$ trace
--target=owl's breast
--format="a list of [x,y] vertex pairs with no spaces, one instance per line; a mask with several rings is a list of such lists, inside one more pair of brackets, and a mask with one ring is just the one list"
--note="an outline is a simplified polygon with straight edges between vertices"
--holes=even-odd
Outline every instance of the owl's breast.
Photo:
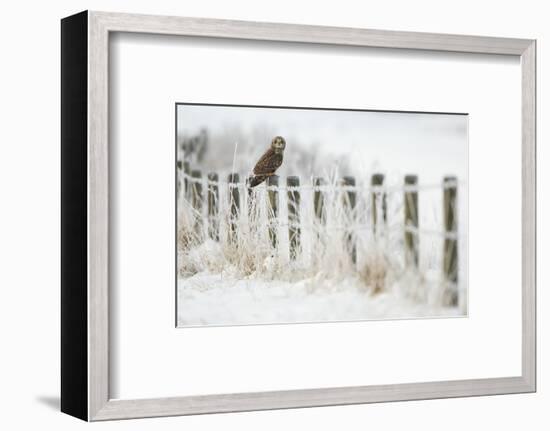
[[275,159],[274,157],[275,164],[277,167],[277,168],[281,166],[283,161],[283,154],[275,154]]

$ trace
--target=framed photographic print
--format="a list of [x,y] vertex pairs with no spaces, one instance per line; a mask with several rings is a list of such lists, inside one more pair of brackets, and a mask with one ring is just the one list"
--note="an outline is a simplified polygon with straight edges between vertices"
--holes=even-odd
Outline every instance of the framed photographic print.
[[83,12],[62,20],[62,411],[87,421],[531,392],[536,388],[535,317],[535,41],[531,40],[93,12]]

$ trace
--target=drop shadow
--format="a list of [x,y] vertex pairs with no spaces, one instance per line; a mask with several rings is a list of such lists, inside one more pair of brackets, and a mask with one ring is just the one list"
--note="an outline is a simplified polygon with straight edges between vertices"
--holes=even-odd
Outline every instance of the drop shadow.
[[58,396],[37,396],[36,401],[45,406],[53,410],[60,411],[60,397]]

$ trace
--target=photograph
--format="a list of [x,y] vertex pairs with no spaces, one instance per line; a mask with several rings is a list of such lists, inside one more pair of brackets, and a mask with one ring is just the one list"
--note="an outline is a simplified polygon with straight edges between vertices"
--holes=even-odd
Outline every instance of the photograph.
[[176,322],[179,327],[401,319],[467,316],[467,231],[468,115],[463,113],[439,113],[254,106],[216,105],[177,103],[176,108],[176,251],[177,255]]

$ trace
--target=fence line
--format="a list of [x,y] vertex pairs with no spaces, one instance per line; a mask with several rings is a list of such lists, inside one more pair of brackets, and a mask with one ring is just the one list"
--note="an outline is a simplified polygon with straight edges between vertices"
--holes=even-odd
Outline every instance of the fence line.
[[[407,193],[436,189],[446,190],[456,187],[461,183],[454,181],[440,184],[432,184],[417,186],[407,185],[387,188],[383,186],[368,187],[339,185],[307,186],[309,185],[291,186],[266,185],[262,188],[269,192],[284,193],[288,191],[301,191],[303,190],[317,192],[350,192],[362,190],[374,192],[387,192],[392,190]],[[219,187],[224,187],[230,189],[248,190],[246,183],[233,183],[225,181],[215,180],[210,179],[212,175],[219,176],[211,172],[206,180],[200,177],[196,177],[182,173],[182,177],[191,184],[196,183],[205,184],[216,189],[217,196],[219,196]],[[403,228],[405,232],[422,235],[423,234],[437,236],[450,239],[459,239],[462,237],[457,233],[421,228],[404,224]],[[351,226],[353,229],[364,230],[371,229],[371,224],[356,224]],[[326,227],[326,229],[339,230],[346,230],[350,228],[350,225],[340,226],[331,225]],[[279,226],[289,227],[288,225],[278,221]],[[302,227],[311,228],[313,225],[304,225],[302,222]],[[214,214],[209,214],[210,217],[215,217]],[[276,175],[270,178],[279,178]]]
[[[400,193],[403,197],[403,224],[396,229],[402,230],[405,252],[405,266],[412,268],[419,268],[420,238],[425,235],[436,236],[442,239],[443,263],[442,271],[450,290],[448,305],[458,305],[458,243],[461,239],[458,233],[457,212],[457,190],[461,184],[453,177],[445,177],[441,183],[419,185],[417,175],[406,175],[401,185],[386,186],[384,174],[372,174],[370,183],[356,181],[354,177],[333,178],[331,183],[320,177],[312,177],[309,184],[300,184],[300,177],[290,176],[281,182],[277,175],[268,178],[265,184],[255,189],[249,188],[237,173],[229,174],[224,182],[216,172],[205,175],[198,169],[192,169],[188,162],[178,163],[178,197],[183,196],[192,212],[194,230],[199,238],[204,234],[216,241],[220,241],[221,223],[225,220],[228,241],[238,246],[238,233],[244,222],[254,221],[255,226],[265,230],[271,248],[278,248],[280,241],[278,237],[280,228],[288,231],[288,248],[290,260],[295,260],[302,252],[302,230],[315,231],[319,240],[321,231],[341,231],[349,259],[353,265],[357,265],[357,242],[359,232],[370,231],[374,242],[390,231],[395,232],[395,225],[388,226],[388,197]],[[418,193],[429,190],[441,190],[443,203],[442,230],[419,227]],[[306,192],[312,199],[312,221],[301,219],[302,196]],[[327,217],[327,199],[329,195],[332,211],[337,211],[337,224]],[[263,205],[267,212],[265,222],[259,220],[259,198],[264,200]],[[281,216],[279,200],[282,195],[286,201],[285,213],[286,220]],[[227,204],[220,208],[221,196],[226,196]],[[363,222],[370,213],[370,223]],[[246,217],[240,218],[241,211]],[[338,210],[334,210],[334,205],[338,205]],[[245,207],[241,209],[241,200]],[[361,197],[361,205],[357,204]]]
[[[408,184],[387,186],[383,185],[355,185],[341,185],[337,184],[331,185],[323,185],[303,184],[299,186],[295,186],[279,185],[280,186],[271,185],[264,187],[267,190],[282,192],[291,191],[315,191],[328,192],[337,190],[340,191],[368,191],[392,193],[395,192],[407,192],[450,189],[455,187],[464,186],[464,183],[455,180],[441,184],[435,183],[431,184],[409,185]],[[220,187],[236,188],[246,190],[249,186],[243,182],[229,182],[220,180],[214,181],[209,179],[205,180],[200,178],[196,178],[189,174],[183,172],[179,175],[188,183],[199,182]]]
[[[261,226],[266,228],[275,226],[283,228],[294,227],[300,227],[304,229],[316,229],[322,226],[322,230],[339,231],[343,232],[351,230],[356,231],[366,231],[372,229],[371,224],[365,223],[358,224],[335,225],[336,224],[324,225],[321,223],[309,223],[301,222],[297,224],[286,222],[278,218],[273,218],[272,220],[263,222]],[[418,228],[405,225],[400,227],[388,227],[388,229],[401,229],[405,232],[420,236],[423,235],[436,236],[445,239],[460,240],[464,237],[456,232],[447,232],[434,229]],[[219,222],[225,219],[221,214],[208,214],[208,219]],[[190,209],[195,217],[201,217],[203,216],[202,212],[190,207]]]

